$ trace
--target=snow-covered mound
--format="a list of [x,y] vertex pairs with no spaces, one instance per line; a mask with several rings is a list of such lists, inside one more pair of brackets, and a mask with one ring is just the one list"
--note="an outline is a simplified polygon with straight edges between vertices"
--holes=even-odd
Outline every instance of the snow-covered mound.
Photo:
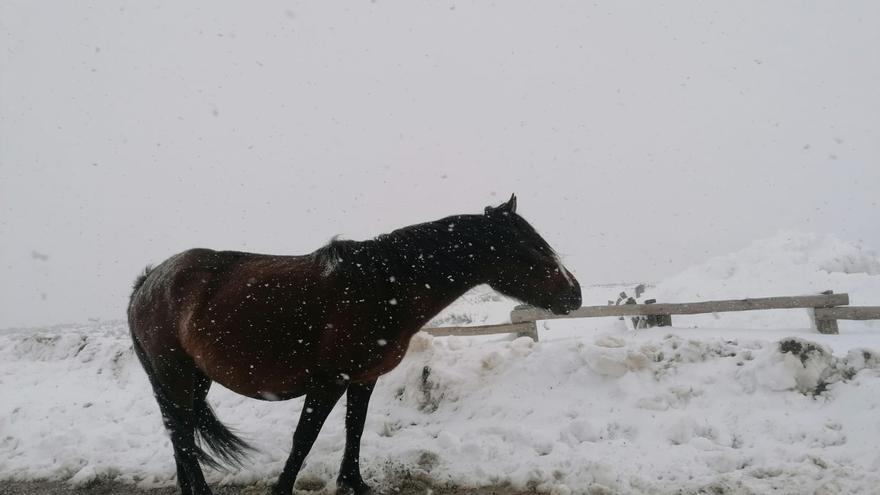
[[871,286],[878,283],[869,277],[880,276],[880,258],[878,254],[858,243],[846,242],[829,235],[825,235],[791,232],[782,232],[768,239],[756,241],[738,252],[714,258],[702,264],[690,268],[658,285],[659,293],[669,297],[685,297],[699,300],[720,297],[755,297],[795,292],[811,292],[816,293],[831,289],[841,292],[851,291],[855,293],[864,284]]
[[[654,331],[597,335],[535,344],[527,338],[495,342],[417,335],[405,362],[379,382],[369,413],[362,451],[364,474],[376,484],[392,487],[404,477],[465,486],[501,485],[557,493],[690,493],[702,490],[723,493],[813,493],[869,493],[880,485],[880,438],[875,411],[880,410],[880,337],[869,341],[871,348],[834,349],[809,339],[757,340],[683,337]],[[0,336],[0,478],[56,478],[84,484],[101,477],[149,485],[172,485],[174,469],[170,447],[145,377],[131,351],[124,323],[6,333]],[[259,448],[245,468],[228,474],[208,471],[210,481],[226,483],[270,483],[281,469],[302,400],[270,404],[245,398],[215,386],[209,397],[223,421],[237,428]],[[301,476],[307,487],[319,488],[335,477],[344,441],[342,405],[333,411]]]
[[[714,258],[659,283],[646,295],[662,302],[683,302],[738,298],[815,294],[828,290],[838,293],[849,293],[851,305],[880,305],[880,255],[856,243],[846,242],[829,235],[783,232],[771,238],[754,242],[738,252]],[[810,316],[806,310],[788,310],[733,313],[674,317],[675,326],[771,328],[796,328],[810,326]],[[841,331],[871,327],[880,331],[880,322],[847,322],[841,321]]]
[[509,315],[511,311],[518,303],[514,300],[492,290],[489,286],[481,285],[469,291],[426,324],[427,327],[459,326],[467,326],[493,324],[509,322]]

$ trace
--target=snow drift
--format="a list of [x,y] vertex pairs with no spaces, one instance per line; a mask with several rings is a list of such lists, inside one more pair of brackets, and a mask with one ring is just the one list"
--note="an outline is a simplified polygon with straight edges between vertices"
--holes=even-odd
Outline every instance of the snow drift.
[[[711,259],[704,263],[690,268],[660,283],[646,295],[663,302],[677,302],[811,294],[832,290],[836,293],[850,293],[850,305],[880,305],[880,255],[858,243],[845,242],[832,236],[792,232],[782,232],[770,238],[753,242],[740,251]],[[802,310],[783,310],[779,311],[758,311],[712,315],[675,316],[676,326],[771,328],[793,328],[809,326],[811,322],[808,313]],[[872,328],[880,331],[880,322],[840,322],[841,330]]]

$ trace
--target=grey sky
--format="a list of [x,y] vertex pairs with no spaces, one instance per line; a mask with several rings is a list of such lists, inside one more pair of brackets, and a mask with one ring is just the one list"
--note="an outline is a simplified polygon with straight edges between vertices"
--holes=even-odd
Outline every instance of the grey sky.
[[0,327],[122,317],[131,281],[144,265],[193,246],[296,254],[311,251],[337,233],[354,240],[450,214],[476,212],[517,192],[520,210],[560,252],[582,283],[655,280],[783,229],[825,232],[880,248],[880,3],[876,2],[439,2],[200,2],[38,2],[0,1]]

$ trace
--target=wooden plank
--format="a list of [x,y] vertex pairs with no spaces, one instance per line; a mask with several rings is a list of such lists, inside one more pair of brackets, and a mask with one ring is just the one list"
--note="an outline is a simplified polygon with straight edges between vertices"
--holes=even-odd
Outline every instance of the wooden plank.
[[522,322],[518,323],[512,323],[492,325],[457,327],[438,327],[422,328],[422,330],[434,336],[464,336],[487,335],[503,333],[516,333],[531,336],[536,334],[536,327],[534,322]]
[[880,306],[854,306],[850,307],[816,308],[815,315],[817,320],[834,320],[838,319],[853,320],[871,320],[880,319]]
[[711,301],[687,303],[664,303],[608,306],[585,306],[566,315],[555,315],[537,308],[514,309],[511,315],[511,321],[516,323],[520,322],[550,319],[596,317],[649,315],[681,315],[775,309],[813,308],[826,308],[849,304],[848,294],[831,294],[827,295],[813,295],[786,297],[777,297]]

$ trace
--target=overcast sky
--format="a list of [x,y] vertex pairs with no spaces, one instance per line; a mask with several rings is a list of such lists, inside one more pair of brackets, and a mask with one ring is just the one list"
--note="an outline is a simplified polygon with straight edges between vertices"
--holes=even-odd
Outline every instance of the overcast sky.
[[582,284],[656,280],[784,229],[826,233],[880,247],[880,2],[739,1],[735,2],[455,2],[445,1],[307,2],[92,2],[42,2],[1,0],[0,11],[0,328],[123,316],[131,282],[142,267],[192,246],[292,254],[311,252],[335,234],[362,240],[401,226],[460,213],[477,213],[517,192],[520,212],[559,250]]

